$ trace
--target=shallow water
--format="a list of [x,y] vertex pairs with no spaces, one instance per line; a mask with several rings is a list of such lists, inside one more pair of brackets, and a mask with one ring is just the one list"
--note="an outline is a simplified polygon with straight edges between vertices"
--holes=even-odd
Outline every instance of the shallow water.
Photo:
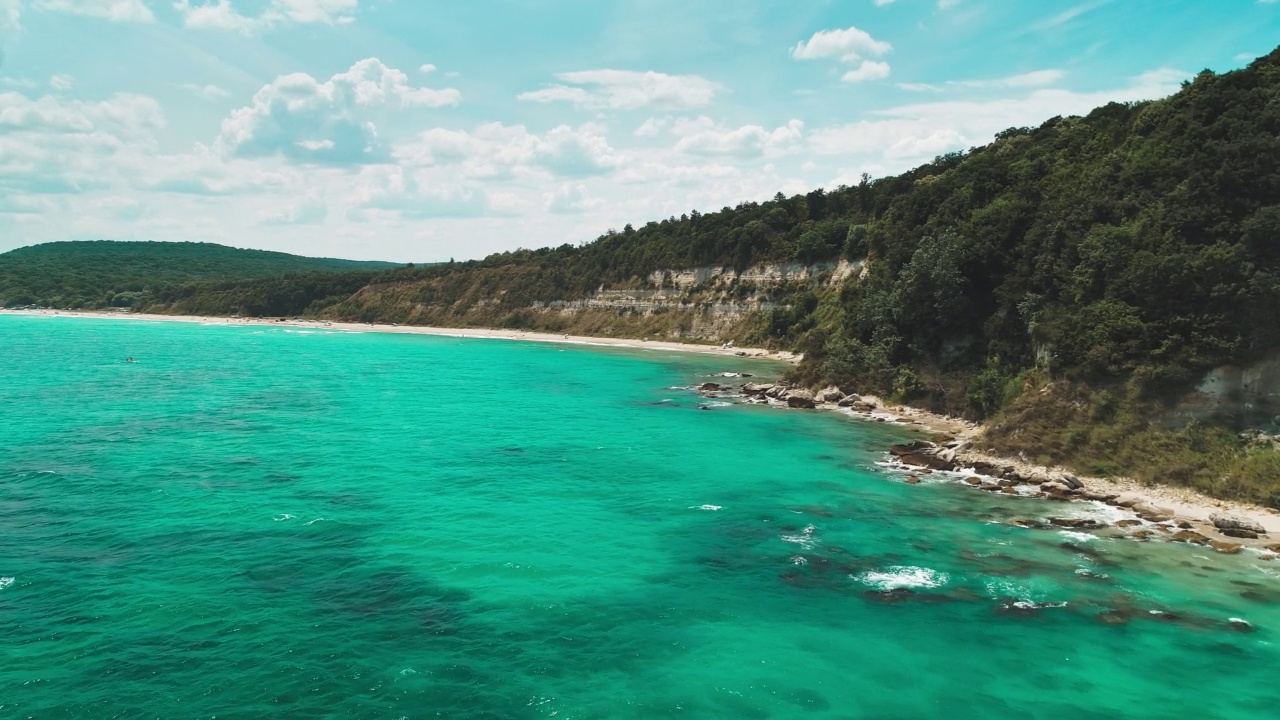
[[904,430],[819,414],[733,404],[703,411],[692,386],[721,371],[776,372],[776,366],[696,355],[448,338],[0,315],[0,718],[494,717],[977,718],[1276,717],[1280,566],[1254,555],[1212,556],[1202,548],[1104,538],[1081,532],[1013,527],[1003,521],[1106,511],[993,495],[941,483],[909,484],[875,464]]

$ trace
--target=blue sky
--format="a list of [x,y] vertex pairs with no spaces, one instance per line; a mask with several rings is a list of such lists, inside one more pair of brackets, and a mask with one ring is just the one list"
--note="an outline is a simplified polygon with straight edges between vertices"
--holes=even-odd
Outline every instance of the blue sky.
[[633,0],[626,2],[566,0],[0,0],[0,251],[49,240],[98,239],[198,240],[316,255],[418,261],[479,257],[499,250],[589,241],[611,227],[840,184],[899,172],[946,152],[985,143],[999,130],[1086,111],[1099,104],[1166,96],[1197,71],[1237,69],[1280,43],[1280,2],[1273,0]]

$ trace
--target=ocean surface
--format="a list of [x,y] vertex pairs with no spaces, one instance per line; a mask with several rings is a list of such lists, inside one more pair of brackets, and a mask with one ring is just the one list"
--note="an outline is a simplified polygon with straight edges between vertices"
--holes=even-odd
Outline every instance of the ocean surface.
[[929,477],[917,486],[877,463],[906,430],[817,413],[708,401],[689,388],[727,372],[778,373],[776,365],[690,354],[420,336],[55,317],[0,317],[0,718],[1073,718],[1274,718],[1280,715],[1280,564],[1250,553],[1222,557],[1202,548],[1009,525],[1008,519],[1110,514],[1106,508],[991,495]]

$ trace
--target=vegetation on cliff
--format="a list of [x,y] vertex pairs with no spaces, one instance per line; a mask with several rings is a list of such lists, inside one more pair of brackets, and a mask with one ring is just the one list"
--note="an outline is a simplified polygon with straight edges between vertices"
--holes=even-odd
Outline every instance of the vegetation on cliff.
[[[677,335],[713,302],[737,301],[761,310],[733,326],[731,340],[801,350],[806,357],[793,378],[808,385],[826,383],[990,422],[989,442],[999,450],[1101,473],[1129,472],[1148,479],[1197,485],[1213,492],[1280,504],[1280,462],[1271,446],[1241,440],[1237,426],[1275,415],[1280,408],[1255,406],[1250,417],[1220,418],[1178,429],[1152,422],[1213,367],[1249,364],[1280,348],[1280,48],[1245,69],[1220,75],[1205,70],[1167,100],[1102,106],[1085,117],[1055,117],[1034,128],[1009,128],[987,146],[946,155],[903,175],[701,213],[611,231],[590,244],[502,253],[477,261],[305,280],[212,283],[152,294],[153,309],[224,314],[236,312],[306,313],[338,319],[448,325],[484,325],[628,335]],[[711,295],[704,285],[674,286],[670,272],[696,267],[746,268],[790,262],[820,269],[799,279],[765,283],[731,281]],[[602,290],[673,291],[680,302],[643,312],[571,306]],[[844,259],[862,271],[837,283],[821,271]]]

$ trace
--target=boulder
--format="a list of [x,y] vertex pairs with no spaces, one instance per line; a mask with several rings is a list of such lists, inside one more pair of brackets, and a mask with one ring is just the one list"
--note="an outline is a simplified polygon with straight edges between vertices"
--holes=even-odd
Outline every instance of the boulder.
[[1259,534],[1253,530],[1242,528],[1224,528],[1219,531],[1225,536],[1243,539],[1258,539]]
[[1120,507],[1131,508],[1143,503],[1143,498],[1140,496],[1132,494],[1122,494],[1115,500],[1115,504]]
[[1271,552],[1280,554],[1280,544],[1272,544],[1266,546],[1265,549]]
[[1048,521],[1054,526],[1072,528],[1086,528],[1098,526],[1098,521],[1088,518],[1052,518]]
[[963,480],[963,482],[969,485],[976,486],[980,486],[984,483],[981,478],[975,476],[973,477],[968,477]]
[[916,441],[906,444],[895,444],[890,447],[890,453],[900,457],[906,455],[919,453],[920,451],[932,450],[936,447],[931,443],[923,441]]
[[1225,554],[1237,554],[1242,548],[1244,546],[1238,543],[1233,543],[1214,540],[1209,540],[1208,545],[1218,552]]
[[1053,473],[1053,479],[1058,482],[1066,486],[1072,490],[1080,490],[1084,488],[1083,483],[1075,476],[1069,473]]
[[830,386],[816,393],[816,398],[823,402],[832,402],[837,403],[845,398],[845,394],[834,386]]
[[920,478],[914,475],[912,475],[907,478],[905,482],[908,484],[918,484],[921,482]]
[[800,409],[811,409],[816,407],[814,396],[812,392],[805,390],[796,390],[786,394],[786,400],[788,407]]
[[1115,523],[1117,527],[1123,527],[1121,528],[1131,527],[1142,526],[1142,521],[1134,519],[1123,519]]
[[1118,496],[1114,494],[1089,492],[1085,492],[1081,495],[1089,500],[1107,503],[1115,500]]
[[773,384],[746,383],[740,387],[744,395],[752,396],[765,395],[775,387]]
[[728,389],[715,382],[708,382],[701,385],[699,389],[702,392],[714,392]]
[[1003,494],[1015,495],[1018,494],[1017,490],[1013,487],[1007,486],[1000,488],[1000,492]]
[[1170,541],[1185,542],[1202,545],[1209,543],[1209,538],[1200,533],[1190,530],[1183,530],[1170,536]]
[[934,470],[949,471],[954,469],[954,464],[943,460],[931,452],[925,451],[921,451],[898,456],[901,462],[908,465],[927,468]]
[[1209,517],[1214,526],[1220,530],[1234,529],[1251,531],[1257,534],[1265,534],[1266,530],[1263,526],[1255,521],[1241,517],[1215,513]]

